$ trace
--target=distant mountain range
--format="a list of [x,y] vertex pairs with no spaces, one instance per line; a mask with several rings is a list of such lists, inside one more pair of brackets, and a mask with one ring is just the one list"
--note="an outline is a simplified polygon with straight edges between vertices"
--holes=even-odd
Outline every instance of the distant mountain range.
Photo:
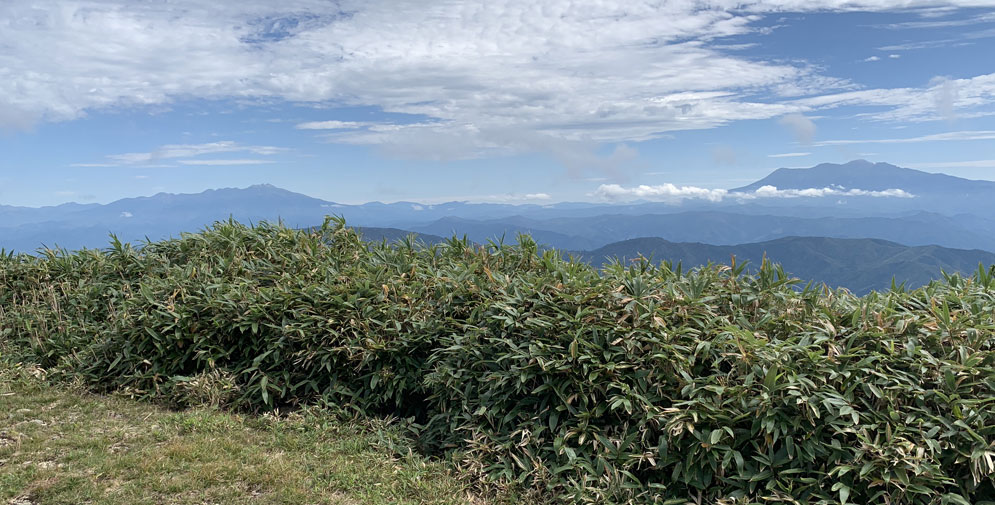
[[861,160],[841,165],[825,164],[807,169],[780,169],[752,184],[729,191],[748,194],[768,185],[779,189],[844,188],[877,191],[900,188],[914,197],[839,196],[764,198],[727,198],[720,202],[687,199],[681,202],[635,202],[620,204],[575,202],[546,205],[481,204],[458,202],[432,205],[406,202],[347,205],[326,201],[267,185],[238,189],[217,189],[195,194],[163,194],[119,200],[105,205],[73,203],[39,208],[0,206],[0,248],[31,252],[43,246],[104,247],[111,232],[123,240],[159,239],[201,229],[215,221],[231,217],[242,222],[281,221],[290,226],[311,226],[321,223],[325,215],[343,215],[351,226],[408,230],[439,237],[465,235],[478,243],[503,237],[512,241],[518,233],[529,233],[540,243],[566,250],[593,250],[621,240],[651,236],[675,242],[698,242],[727,245],[767,241],[789,236],[817,236],[837,238],[879,238],[911,246],[927,245],[995,251],[995,182],[969,180]]
[[[632,259],[641,254],[659,260],[681,261],[687,268],[713,261],[727,263],[731,255],[758,264],[765,253],[797,277],[845,287],[858,293],[887,288],[893,277],[914,287],[940,276],[940,270],[970,272],[980,263],[995,265],[995,231],[995,181],[975,181],[864,161],[839,165],[825,164],[807,169],[779,169],[753,184],[729,190],[730,194],[754,194],[759,191],[831,188],[823,197],[727,198],[720,202],[686,200],[682,202],[562,203],[547,205],[478,204],[459,202],[431,205],[408,202],[345,205],[314,198],[268,185],[212,190],[196,194],[166,194],[124,199],[104,205],[71,203],[52,207],[32,208],[0,205],[0,248],[30,253],[43,246],[105,247],[111,232],[126,241],[167,238],[185,231],[196,231],[230,217],[245,223],[282,220],[287,226],[304,227],[320,224],[326,215],[341,215],[369,241],[396,241],[414,232],[417,238],[432,245],[456,234],[481,244],[493,239],[514,242],[518,233],[526,233],[545,246],[575,252],[585,260],[600,265],[608,258]],[[899,189],[913,197],[896,198],[873,196],[869,193]]]
[[598,266],[615,259],[626,263],[641,256],[658,263],[665,260],[681,263],[685,270],[710,263],[729,264],[732,256],[756,266],[760,265],[764,257],[781,264],[786,272],[805,281],[810,280],[836,287],[844,287],[857,294],[865,294],[870,291],[889,289],[893,280],[910,288],[918,287],[942,276],[942,272],[974,273],[980,264],[995,265],[995,254],[986,251],[955,249],[933,246],[911,247],[879,239],[838,239],[819,237],[785,237],[771,241],[727,246],[720,246],[698,243],[677,243],[658,238],[639,238],[613,243],[592,251],[578,253],[580,258]]
[[[942,278],[942,272],[969,274],[975,272],[980,264],[987,268],[995,264],[995,253],[976,249],[970,250],[934,246],[906,246],[881,239],[846,239],[819,237],[785,237],[769,241],[731,245],[715,245],[693,242],[673,242],[657,237],[645,237],[615,242],[593,250],[583,251],[562,251],[566,255],[601,268],[613,260],[627,264],[644,257],[654,264],[669,260],[675,267],[679,263],[685,271],[712,263],[729,265],[735,256],[737,263],[747,262],[747,272],[755,272],[765,258],[782,266],[787,274],[807,283],[826,284],[832,288],[843,287],[858,295],[889,289],[893,283],[912,289]],[[391,243],[410,237],[427,245],[443,242],[443,237],[389,228],[358,228],[364,240],[376,242],[385,240]]]
[[612,242],[640,237],[654,236],[677,242],[700,242],[721,245],[770,240],[787,236],[819,236],[841,238],[880,238],[909,245],[939,245],[950,247],[995,250],[995,221],[982,217],[950,217],[937,214],[921,212],[899,217],[829,217],[813,218],[770,215],[750,215],[717,210],[664,214],[629,215],[611,214],[587,217],[545,219],[531,219],[520,216],[484,221],[445,218],[426,225],[412,226],[412,231],[445,236],[465,234],[474,241],[483,242],[491,238],[503,236],[513,239],[517,233],[529,234],[538,242],[562,249],[577,250],[597,248]]

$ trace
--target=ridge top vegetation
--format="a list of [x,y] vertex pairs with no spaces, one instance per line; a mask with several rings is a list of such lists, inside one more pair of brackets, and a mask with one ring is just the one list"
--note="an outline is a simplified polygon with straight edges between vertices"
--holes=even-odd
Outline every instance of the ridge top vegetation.
[[45,250],[40,256],[0,254],[0,353],[39,365],[55,376],[78,379],[95,389],[181,403],[205,402],[250,411],[321,403],[368,416],[400,416],[424,452],[443,457],[468,474],[541,492],[557,502],[642,503],[858,503],[965,504],[995,501],[995,268],[980,267],[971,278],[953,274],[914,291],[900,287],[858,298],[843,290],[798,286],[778,266],[766,262],[747,275],[743,264],[711,265],[690,272],[666,263],[609,264],[600,270],[540,248],[525,236],[516,244],[475,245],[458,239],[427,247],[411,240],[367,244],[340,219],[328,219],[320,229],[296,230],[267,222],[251,227],[228,221],[180,238],[134,246],[115,240],[104,250]]

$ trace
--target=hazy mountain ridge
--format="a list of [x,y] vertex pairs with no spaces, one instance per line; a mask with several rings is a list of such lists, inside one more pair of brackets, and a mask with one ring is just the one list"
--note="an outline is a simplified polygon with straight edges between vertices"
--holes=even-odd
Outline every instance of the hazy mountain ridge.
[[833,287],[845,287],[858,295],[871,291],[887,289],[894,278],[898,284],[905,283],[908,288],[917,287],[942,277],[942,271],[968,273],[976,271],[979,264],[995,265],[995,253],[979,250],[954,249],[935,246],[910,247],[879,239],[837,239],[821,237],[787,237],[764,242],[724,246],[698,243],[677,243],[653,237],[633,239],[614,243],[596,250],[576,253],[584,260],[599,266],[615,258],[624,263],[642,256],[657,262],[667,260],[674,263],[681,262],[685,269],[712,263],[729,264],[734,255],[738,261],[747,261],[758,267],[765,256],[770,260],[781,264],[786,272],[805,281],[823,282]]
[[995,191],[995,182],[991,181],[965,179],[945,174],[925,172],[913,169],[899,167],[888,163],[874,163],[864,160],[856,160],[845,164],[822,164],[809,168],[779,168],[764,178],[749,185],[729,190],[732,192],[753,192],[763,186],[774,186],[780,189],[795,189],[818,188],[836,186],[875,191],[899,188],[914,194],[976,192],[980,191],[989,192]]
[[783,189],[836,186],[873,190],[900,188],[917,195],[913,198],[837,197],[740,199],[730,198],[718,203],[705,201],[604,203],[596,202],[555,203],[550,205],[451,202],[434,205],[406,202],[349,205],[326,201],[268,185],[210,190],[195,194],[162,194],[118,200],[104,205],[74,203],[38,208],[0,206],[0,248],[31,252],[44,245],[72,248],[105,246],[110,232],[127,241],[165,238],[186,231],[197,231],[216,221],[231,218],[242,222],[279,221],[295,228],[320,224],[326,215],[342,215],[351,226],[403,229],[443,237],[465,235],[478,243],[501,238],[511,241],[519,233],[527,233],[548,246],[571,250],[591,250],[616,241],[653,235],[677,242],[702,242],[725,245],[759,242],[792,235],[846,238],[881,238],[908,245],[940,245],[945,247],[995,250],[995,187],[995,181],[975,181],[863,161],[840,165],[823,164],[809,169],[779,169],[753,184],[732,191],[746,191],[770,184]]
[[531,234],[538,242],[561,249],[594,249],[610,243],[633,238],[652,236],[678,242],[700,242],[719,245],[729,245],[768,240],[789,236],[821,236],[837,238],[880,238],[908,245],[941,245],[947,247],[995,250],[995,235],[978,231],[995,231],[995,222],[977,216],[971,226],[963,226],[958,219],[930,213],[918,213],[907,217],[813,218],[742,214],[718,211],[697,211],[671,214],[617,215],[539,220],[521,217],[484,221],[444,219],[427,225],[411,227],[415,231],[446,236],[454,233],[467,235],[473,240],[482,242],[503,235],[512,239],[517,233]]
[[410,237],[419,242],[426,245],[432,245],[444,242],[447,238],[433,235],[416,233],[411,231],[393,228],[365,227],[356,228],[363,240],[370,242],[378,242],[385,241],[392,243],[400,241]]

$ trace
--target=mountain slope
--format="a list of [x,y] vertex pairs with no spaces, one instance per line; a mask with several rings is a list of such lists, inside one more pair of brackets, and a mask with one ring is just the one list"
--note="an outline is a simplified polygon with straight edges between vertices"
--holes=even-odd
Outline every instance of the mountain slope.
[[78,212],[99,207],[99,204],[88,204],[66,203],[62,205],[38,207],[25,207],[4,205],[0,205],[0,226],[7,227],[14,227],[26,224],[55,220],[59,220]]
[[624,262],[643,256],[658,262],[665,260],[682,263],[685,268],[706,264],[710,262],[728,264],[731,256],[758,266],[764,257],[781,264],[788,273],[806,281],[824,282],[834,287],[845,287],[855,293],[863,294],[873,290],[888,289],[894,276],[898,284],[905,282],[908,287],[918,287],[942,276],[941,270],[949,273],[977,271],[979,263],[995,266],[995,254],[987,251],[956,249],[933,246],[910,247],[880,239],[837,239],[821,237],[786,237],[771,241],[725,246],[696,243],[677,243],[658,238],[641,238],[617,242],[595,250],[579,253],[584,260],[599,265],[616,258]]
[[[779,189],[833,188],[846,190],[855,189],[871,191],[881,191],[889,189],[900,189],[912,195],[912,198],[875,195],[830,195],[803,199],[809,203],[826,207],[848,207],[861,210],[867,214],[901,210],[918,210],[952,215],[960,213],[969,213],[977,215],[989,215],[995,212],[995,182],[991,181],[965,179],[944,174],[929,173],[887,164],[858,160],[843,164],[823,164],[807,169],[779,169],[757,182],[729,191],[750,193],[764,186],[773,186]],[[773,198],[770,205],[791,207],[798,198]]]
[[282,221],[289,226],[307,226],[322,222],[325,214],[331,213],[328,202],[267,185],[259,185],[241,189],[229,188],[207,191],[195,194],[176,194],[160,193],[152,196],[122,199],[105,205],[67,205],[36,209],[30,209],[34,214],[17,207],[19,219],[0,223],[0,247],[23,252],[31,252],[43,246],[58,246],[70,249],[104,247],[108,241],[108,235],[113,233],[123,241],[135,242],[146,238],[155,240],[176,236],[182,232],[196,232],[216,221],[232,218],[241,222]]
[[233,218],[241,222],[282,221],[289,226],[302,227],[320,224],[326,215],[344,216],[351,226],[406,229],[437,236],[467,235],[476,242],[498,239],[512,240],[521,231],[550,246],[574,250],[590,249],[628,238],[656,236],[673,241],[730,244],[765,241],[791,235],[848,238],[880,238],[908,245],[938,244],[945,247],[995,249],[995,182],[972,180],[902,168],[890,164],[855,161],[841,165],[825,164],[807,169],[780,169],[754,183],[731,191],[747,193],[764,186],[792,189],[833,187],[874,191],[901,189],[915,196],[910,198],[851,196],[740,198],[731,197],[719,202],[685,200],[680,202],[558,203],[549,205],[452,202],[431,205],[411,202],[340,204],[266,185],[211,190],[195,194],[163,194],[119,200],[108,204],[69,204],[38,208],[0,206],[0,248],[31,252],[43,245],[72,248],[105,246],[109,232],[124,240],[161,239],[187,231],[197,231],[215,221]]
[[356,228],[363,240],[370,242],[378,242],[385,241],[392,243],[405,239],[410,236],[426,245],[434,245],[445,241],[446,239],[437,235],[424,234],[393,228],[365,227]]
[[539,242],[555,248],[575,250],[597,248],[609,243],[639,237],[656,236],[675,242],[700,242],[723,245],[765,241],[787,236],[821,236],[839,238],[880,238],[908,245],[939,245],[959,248],[995,250],[995,221],[979,217],[969,220],[928,213],[920,213],[898,217],[826,217],[814,218],[770,215],[755,215],[718,211],[696,211],[666,214],[628,215],[611,214],[587,217],[546,219],[513,218],[484,221],[448,219],[410,228],[419,232],[445,236],[466,234],[478,243],[503,234],[511,240],[518,233],[529,233]]
[[849,189],[853,188],[876,191],[897,188],[914,194],[953,193],[977,194],[982,192],[989,193],[995,192],[995,182],[965,179],[944,174],[931,173],[900,167],[886,163],[874,163],[864,160],[856,160],[843,164],[824,163],[811,168],[803,169],[780,168],[758,181],[746,186],[729,190],[733,192],[752,192],[763,186],[774,186],[780,189],[800,189],[839,186]]
[[592,236],[588,233],[577,233],[572,229],[565,232],[556,231],[556,225],[519,216],[514,216],[506,219],[484,221],[455,218],[444,218],[428,224],[412,226],[412,230],[422,233],[446,236],[466,236],[474,242],[483,243],[494,241],[514,242],[518,234],[529,235],[540,244],[560,249],[589,249],[598,247],[607,241],[598,239],[599,231]]

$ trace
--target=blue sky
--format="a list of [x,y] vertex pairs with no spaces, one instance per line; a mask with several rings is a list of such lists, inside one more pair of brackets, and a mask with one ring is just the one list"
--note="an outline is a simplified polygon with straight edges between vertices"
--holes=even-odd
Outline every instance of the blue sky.
[[0,4],[0,204],[37,206],[68,202],[106,202],[125,197],[267,183],[337,202],[461,200],[524,203],[635,198],[662,192],[738,187],[782,166],[799,167],[861,158],[977,179],[995,179],[995,2],[989,0],[939,2],[912,0],[707,0],[666,2],[533,0],[466,2],[267,0],[215,1],[8,0]]

